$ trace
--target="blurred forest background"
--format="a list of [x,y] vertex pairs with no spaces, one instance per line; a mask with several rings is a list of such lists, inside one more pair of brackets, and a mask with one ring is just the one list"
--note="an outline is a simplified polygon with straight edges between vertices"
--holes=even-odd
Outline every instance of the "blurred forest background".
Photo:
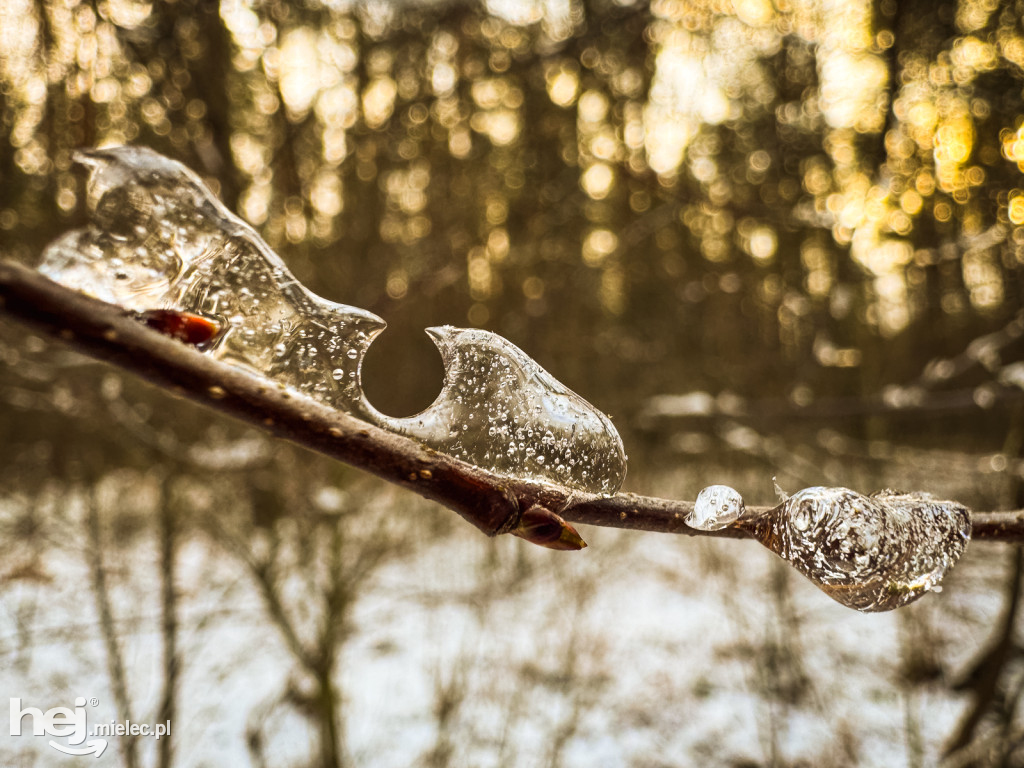
[[[441,387],[441,364],[422,328],[445,323],[496,330],[613,418],[631,454],[627,489],[691,500],[704,484],[731,483],[752,503],[773,502],[773,476],[787,492],[817,484],[930,491],[985,510],[1024,507],[1024,26],[1021,0],[497,0],[490,2],[304,0],[0,0],[0,257],[34,263],[47,242],[85,220],[83,175],[71,162],[74,148],[136,142],[187,163],[268,240],[302,282],[322,296],[377,312],[391,328],[372,345],[363,373],[369,399],[384,412],[406,416],[428,405]],[[1017,630],[1022,558],[1010,545],[974,544],[943,591],[893,615],[861,616],[835,604],[752,542],[703,542],[649,534],[584,531],[592,547],[576,555],[534,550],[516,540],[485,540],[450,514],[355,471],[270,440],[5,323],[0,326],[0,690],[43,709],[97,696],[89,721],[174,722],[171,739],[115,738],[101,764],[127,766],[926,766],[1024,766],[1024,664]],[[0,736],[0,763],[48,766],[55,758],[42,738]]]

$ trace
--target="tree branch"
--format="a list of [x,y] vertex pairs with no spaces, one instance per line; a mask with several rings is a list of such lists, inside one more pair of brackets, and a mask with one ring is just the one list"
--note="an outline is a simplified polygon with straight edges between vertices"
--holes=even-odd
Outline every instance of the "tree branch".
[[[29,325],[45,335],[73,344],[78,350],[117,365],[180,396],[199,402],[292,442],[367,471],[450,508],[490,536],[514,530],[523,511],[540,504],[570,522],[625,529],[732,538],[751,538],[754,530],[742,522],[720,531],[699,531],[683,523],[694,504],[624,493],[604,497],[497,475],[432,450],[411,439],[384,430],[285,389],[234,366],[228,365],[143,325],[123,309],[63,287],[30,268],[10,261],[0,261],[0,313]],[[1024,511],[975,513],[973,538],[1024,542]],[[752,516],[767,511],[768,507],[747,507]]]

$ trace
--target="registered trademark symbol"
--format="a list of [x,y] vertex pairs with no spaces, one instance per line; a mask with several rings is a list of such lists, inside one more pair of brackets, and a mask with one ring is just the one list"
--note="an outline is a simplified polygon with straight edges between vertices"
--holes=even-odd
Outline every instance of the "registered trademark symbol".
[[98,705],[98,698],[94,697],[93,697],[89,699],[89,704],[94,707]]

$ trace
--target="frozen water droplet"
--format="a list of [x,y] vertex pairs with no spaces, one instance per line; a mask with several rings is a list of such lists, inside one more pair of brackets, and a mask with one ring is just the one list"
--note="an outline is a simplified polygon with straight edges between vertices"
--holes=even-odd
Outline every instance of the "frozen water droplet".
[[[441,353],[446,369],[443,390],[430,408],[409,419],[384,419],[386,426],[417,439],[442,452],[462,457],[499,474],[555,483],[594,493],[614,493],[625,476],[625,457],[620,437],[608,417],[555,379],[515,345],[500,336],[486,331],[445,326],[427,329]],[[451,432],[448,425],[477,420],[482,428]],[[558,457],[571,457],[577,462],[569,475],[558,469]],[[495,416],[499,425],[494,434],[482,426]]]
[[134,311],[171,310],[218,318],[226,327],[209,346],[208,354],[250,370],[386,429],[409,435],[429,446],[499,474],[556,483],[587,492],[613,493],[625,475],[625,457],[620,438],[608,418],[561,384],[509,341],[489,332],[444,327],[430,330],[446,364],[445,385],[436,402],[419,416],[397,420],[376,412],[363,395],[359,374],[365,351],[386,324],[371,312],[321,299],[296,281],[282,261],[250,227],[227,210],[192,171],[144,147],[117,147],[79,153],[75,158],[90,168],[87,199],[91,215],[90,226],[59,238],[46,249],[40,271],[64,285]]
[[928,494],[882,491],[868,497],[845,488],[811,487],[797,493],[756,522],[755,531],[760,541],[784,558],[838,602],[861,611],[887,611],[907,604],[936,588],[966,549],[971,529],[970,510],[956,502],[939,500]]
[[735,489],[722,485],[714,485],[703,488],[698,495],[693,508],[685,521],[688,526],[695,529],[709,531],[722,529],[740,518],[744,512],[744,504],[741,496]]

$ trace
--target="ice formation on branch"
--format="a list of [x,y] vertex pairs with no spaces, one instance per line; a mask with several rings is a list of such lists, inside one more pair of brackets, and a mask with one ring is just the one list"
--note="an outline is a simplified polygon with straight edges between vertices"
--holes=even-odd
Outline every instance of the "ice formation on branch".
[[719,530],[739,521],[770,549],[783,558],[838,602],[861,611],[884,611],[901,607],[938,588],[941,581],[963,554],[970,538],[971,522],[969,509],[955,502],[939,500],[928,494],[884,490],[868,497],[845,488],[810,487],[784,499],[781,504],[757,518],[747,520],[743,500],[738,492],[728,486],[714,485],[702,489],[686,524],[700,530]]
[[360,380],[360,366],[371,342],[385,327],[384,321],[368,311],[322,299],[297,282],[284,263],[251,227],[227,210],[194,173],[177,162],[142,147],[115,147],[78,153],[76,159],[88,167],[89,227],[66,234],[46,249],[40,271],[61,284],[152,318],[155,310],[169,310],[214,318],[225,328],[207,347],[205,352],[387,429],[407,435],[437,450],[502,475],[555,483],[576,490],[606,494],[616,492],[626,472],[622,441],[607,417],[559,382],[513,344],[493,332],[446,327],[429,329],[446,365],[445,385],[434,404],[417,416],[399,420],[381,414],[365,399]]
[[553,377],[514,344],[491,332],[445,326],[427,329],[440,351],[445,367],[444,387],[435,402],[420,414],[404,419],[383,419],[383,424],[426,443],[445,453],[486,467],[502,475],[517,476],[521,474],[552,479],[560,484],[603,493],[613,493],[621,483],[625,469],[625,458],[618,434],[608,418]]
[[810,487],[795,494],[750,526],[763,544],[781,556],[838,602],[861,611],[887,611],[907,604],[935,589],[963,554],[971,535],[970,510],[957,502],[940,500],[930,495],[883,490],[868,497],[845,488]]
[[144,147],[119,147],[79,153],[76,158],[90,169],[86,198],[91,215],[89,227],[68,233],[45,249],[40,271],[57,282],[133,311],[178,310],[216,317],[227,328],[210,349],[210,354],[263,375],[337,407],[354,412],[362,411],[364,402],[358,380],[359,366],[372,338],[386,326],[382,319],[364,310],[323,300],[297,282],[278,255],[246,224],[229,212],[191,170]]

